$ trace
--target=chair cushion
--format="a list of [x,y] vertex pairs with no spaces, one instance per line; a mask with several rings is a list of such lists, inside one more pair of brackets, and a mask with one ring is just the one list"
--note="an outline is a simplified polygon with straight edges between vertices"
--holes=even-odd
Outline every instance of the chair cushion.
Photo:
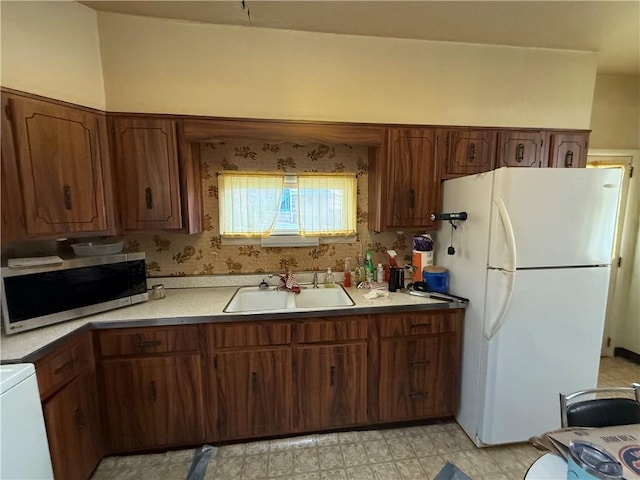
[[576,426],[589,427],[599,427],[623,425],[640,423],[640,403],[634,400],[626,398],[607,398],[603,399],[599,399],[577,402],[567,407],[567,425],[570,427]]

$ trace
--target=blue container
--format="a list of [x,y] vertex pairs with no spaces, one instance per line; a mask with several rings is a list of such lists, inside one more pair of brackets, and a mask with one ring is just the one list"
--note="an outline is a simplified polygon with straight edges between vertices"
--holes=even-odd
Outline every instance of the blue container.
[[449,274],[447,270],[443,272],[423,272],[423,281],[427,284],[427,288],[431,291],[443,293],[448,293],[448,286]]
[[622,480],[622,467],[615,457],[614,457],[599,447],[591,443],[583,441],[570,442],[569,449],[567,479],[588,480]]

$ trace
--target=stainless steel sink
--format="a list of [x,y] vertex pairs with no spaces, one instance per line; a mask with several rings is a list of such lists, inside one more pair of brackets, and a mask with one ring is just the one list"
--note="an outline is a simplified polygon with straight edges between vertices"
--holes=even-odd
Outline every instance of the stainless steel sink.
[[301,293],[297,294],[286,291],[280,291],[273,288],[263,290],[256,287],[239,287],[223,311],[227,313],[260,313],[289,312],[315,310],[319,310],[338,307],[348,307],[356,305],[341,285],[336,285],[335,288],[321,288],[314,289],[306,286],[302,287]]

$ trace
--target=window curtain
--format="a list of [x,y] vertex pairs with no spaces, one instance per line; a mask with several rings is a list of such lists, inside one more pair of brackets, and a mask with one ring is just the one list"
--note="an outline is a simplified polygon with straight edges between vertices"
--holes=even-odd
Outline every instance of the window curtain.
[[247,172],[223,172],[218,174],[220,231],[222,236],[259,237],[268,235],[276,221],[280,207],[283,192],[284,182],[284,175]]
[[306,236],[325,236],[352,235],[356,233],[356,199],[357,191],[356,176],[352,174],[324,174],[320,173],[306,174],[300,173],[298,177],[298,198],[301,235]]

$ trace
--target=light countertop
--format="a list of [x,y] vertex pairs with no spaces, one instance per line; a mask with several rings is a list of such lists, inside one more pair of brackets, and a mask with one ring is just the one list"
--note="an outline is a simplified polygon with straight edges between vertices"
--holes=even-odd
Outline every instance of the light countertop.
[[69,334],[83,328],[104,328],[184,324],[293,318],[342,315],[376,313],[391,311],[425,310],[447,308],[463,308],[462,305],[412,295],[402,292],[394,292],[385,297],[367,299],[362,296],[370,291],[366,289],[345,288],[356,305],[349,307],[340,307],[301,312],[252,314],[242,313],[224,313],[223,310],[237,289],[239,285],[211,287],[187,285],[187,288],[176,288],[175,283],[161,279],[150,279],[149,284],[164,283],[166,290],[166,298],[133,305],[12,335],[5,335],[4,330],[0,338],[0,361],[7,363],[28,360],[36,356],[53,343]]

